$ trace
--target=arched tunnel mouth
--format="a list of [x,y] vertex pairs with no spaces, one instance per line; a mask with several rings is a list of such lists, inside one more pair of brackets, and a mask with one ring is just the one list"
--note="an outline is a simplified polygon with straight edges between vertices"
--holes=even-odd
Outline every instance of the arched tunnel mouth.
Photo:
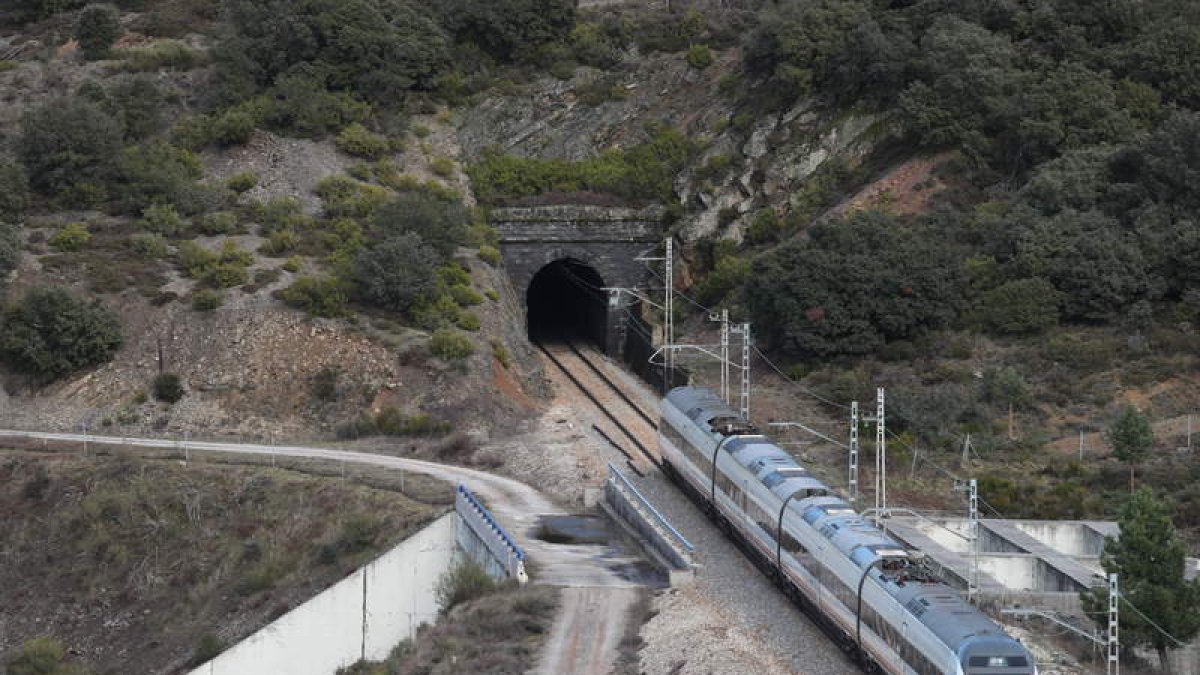
[[607,310],[605,284],[598,272],[591,266],[573,258],[562,258],[546,265],[535,274],[529,285],[526,296],[528,335],[532,341],[584,340],[592,343],[602,350],[606,350]]

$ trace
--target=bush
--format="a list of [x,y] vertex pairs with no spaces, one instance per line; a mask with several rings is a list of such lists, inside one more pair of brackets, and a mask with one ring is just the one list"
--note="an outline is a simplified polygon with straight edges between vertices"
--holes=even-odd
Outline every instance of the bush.
[[148,258],[161,258],[167,254],[167,244],[165,239],[161,235],[154,233],[136,233],[129,238],[129,245],[132,250],[142,256]]
[[200,219],[199,231],[203,234],[208,235],[223,235],[232,233],[238,229],[238,219],[236,214],[230,211],[218,211],[206,214]]
[[22,165],[7,158],[0,157],[0,222],[17,222],[23,214],[28,203],[28,179]]
[[243,194],[258,185],[259,177],[254,171],[243,171],[229,177],[226,182],[226,187],[239,194]]
[[686,55],[686,61],[690,67],[699,70],[703,70],[712,65],[714,59],[710,48],[704,44],[694,44],[688,48]]
[[211,633],[205,633],[200,638],[194,651],[187,664],[193,667],[201,665],[217,657],[225,650],[226,646],[223,640]]
[[178,235],[185,229],[186,223],[173,205],[165,204],[154,204],[143,210],[140,225],[151,232],[169,237]]
[[467,169],[479,200],[484,203],[492,203],[550,192],[567,192],[590,191],[607,193],[631,199],[669,200],[673,192],[673,180],[691,153],[693,147],[683,134],[674,130],[659,130],[649,142],[631,148],[605,151],[600,156],[578,162],[518,157],[489,151],[482,160]]
[[281,267],[283,270],[294,273],[300,271],[304,266],[304,260],[301,256],[293,255],[288,258]]
[[109,361],[122,343],[120,320],[114,313],[96,300],[89,301],[78,298],[61,287],[33,287],[17,302],[5,310],[3,323],[0,327],[0,355],[11,368],[48,380],[53,380],[77,370]]
[[298,279],[290,286],[278,292],[279,297],[288,305],[319,317],[336,317],[345,315],[347,298],[343,282],[333,277],[317,277],[305,276]]
[[421,237],[411,232],[394,236],[373,247],[360,252],[354,260],[354,273],[364,300],[380,307],[399,312],[406,312],[415,304],[429,298],[436,289],[435,267],[438,256],[432,248],[424,244]]
[[249,278],[248,272],[245,266],[234,263],[221,262],[206,268],[199,278],[202,283],[211,287],[221,289],[239,286],[248,282]]
[[139,213],[149,206],[170,204],[183,213],[192,214],[220,208],[226,194],[196,183],[204,172],[197,155],[161,141],[124,148],[118,159],[119,189],[123,209],[128,212]]
[[24,643],[5,660],[6,672],[10,675],[86,675],[86,671],[76,666],[65,663],[66,651],[57,639],[50,637],[39,637]]
[[120,12],[116,7],[110,4],[93,4],[87,6],[79,13],[74,26],[74,37],[78,42],[85,59],[94,60],[107,56],[111,47],[121,35]]
[[486,244],[479,247],[478,258],[493,267],[495,267],[499,265],[501,261],[501,254],[498,248]]
[[449,362],[462,361],[474,353],[475,349],[474,345],[469,337],[453,329],[441,328],[433,333],[430,344],[431,354]]
[[249,141],[257,126],[257,119],[247,111],[234,109],[222,112],[212,117],[209,121],[209,136],[210,142],[223,147],[242,145]]
[[417,235],[421,241],[431,247],[441,258],[449,258],[459,246],[466,242],[470,217],[460,201],[444,199],[436,195],[421,191],[400,194],[382,206],[374,215],[372,223],[385,237],[409,233]]
[[53,197],[69,205],[92,205],[103,199],[107,182],[112,178],[123,141],[123,130],[119,122],[90,101],[79,97],[55,99],[26,112],[22,119],[21,137],[18,142],[18,151],[22,162],[28,171],[31,186],[40,193]]
[[450,424],[437,421],[428,415],[420,414],[411,417],[403,415],[402,411],[392,405],[381,409],[374,419],[374,425],[377,432],[388,436],[414,436],[437,435],[447,433],[450,429]]
[[346,127],[336,138],[336,144],[340,149],[349,154],[370,159],[377,159],[387,154],[391,149],[391,145],[388,139],[381,135],[373,133],[357,122]]
[[449,179],[454,175],[455,167],[454,161],[447,157],[436,157],[430,161],[430,169],[436,175],[444,179]]
[[1005,334],[1026,334],[1040,332],[1058,323],[1060,294],[1050,283],[1039,277],[1008,282],[982,295],[978,303],[977,311],[983,324],[992,331]]
[[224,301],[224,295],[220,290],[205,289],[201,289],[194,292],[191,297],[191,306],[193,310],[203,312],[213,311],[221,306]]
[[161,401],[172,404],[178,402],[183,396],[185,392],[182,380],[179,375],[172,373],[162,373],[155,378],[152,388],[155,399]]
[[203,52],[192,48],[178,40],[169,39],[158,41],[148,46],[122,50],[120,54],[124,60],[124,66],[126,70],[147,72],[152,71],[171,70],[188,71],[204,63],[205,57]]
[[91,234],[83,223],[74,222],[69,224],[55,232],[48,240],[49,247],[61,252],[72,252],[81,250],[87,246],[91,239]]
[[280,229],[270,233],[267,242],[260,246],[259,252],[265,255],[273,257],[278,257],[295,249],[299,245],[300,240],[295,231],[291,229]]
[[464,558],[444,573],[439,579],[435,588],[435,595],[439,609],[444,614],[456,606],[494,592],[496,588],[496,583],[483,568],[471,560]]

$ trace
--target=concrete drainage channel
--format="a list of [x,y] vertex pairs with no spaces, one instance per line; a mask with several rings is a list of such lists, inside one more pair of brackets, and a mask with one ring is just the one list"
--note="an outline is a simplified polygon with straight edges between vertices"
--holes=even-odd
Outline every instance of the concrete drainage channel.
[[609,477],[605,484],[603,509],[607,513],[641,544],[645,551],[658,567],[667,574],[669,585],[674,586],[694,580],[695,574],[694,549],[692,545],[614,465],[608,464]]

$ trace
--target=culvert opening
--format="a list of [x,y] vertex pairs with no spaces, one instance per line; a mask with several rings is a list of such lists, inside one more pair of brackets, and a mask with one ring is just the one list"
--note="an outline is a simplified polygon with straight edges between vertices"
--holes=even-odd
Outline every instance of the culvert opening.
[[531,280],[527,293],[527,326],[529,337],[534,340],[557,340],[566,339],[590,341],[602,350],[606,348],[607,307],[604,281],[593,268],[577,260],[568,258],[555,261],[542,268]]

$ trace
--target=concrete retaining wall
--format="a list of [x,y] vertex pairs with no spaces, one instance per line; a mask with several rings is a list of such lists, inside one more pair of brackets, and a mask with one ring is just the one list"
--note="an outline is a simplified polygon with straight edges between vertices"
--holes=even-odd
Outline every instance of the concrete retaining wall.
[[434,591],[438,578],[450,567],[455,556],[455,526],[458,516],[453,512],[445,515],[377,559],[242,641],[211,661],[191,671],[190,675],[242,675],[280,673],[292,675],[328,675],[363,658],[377,660],[384,658],[397,643],[414,635],[418,625],[435,621],[437,613]]

